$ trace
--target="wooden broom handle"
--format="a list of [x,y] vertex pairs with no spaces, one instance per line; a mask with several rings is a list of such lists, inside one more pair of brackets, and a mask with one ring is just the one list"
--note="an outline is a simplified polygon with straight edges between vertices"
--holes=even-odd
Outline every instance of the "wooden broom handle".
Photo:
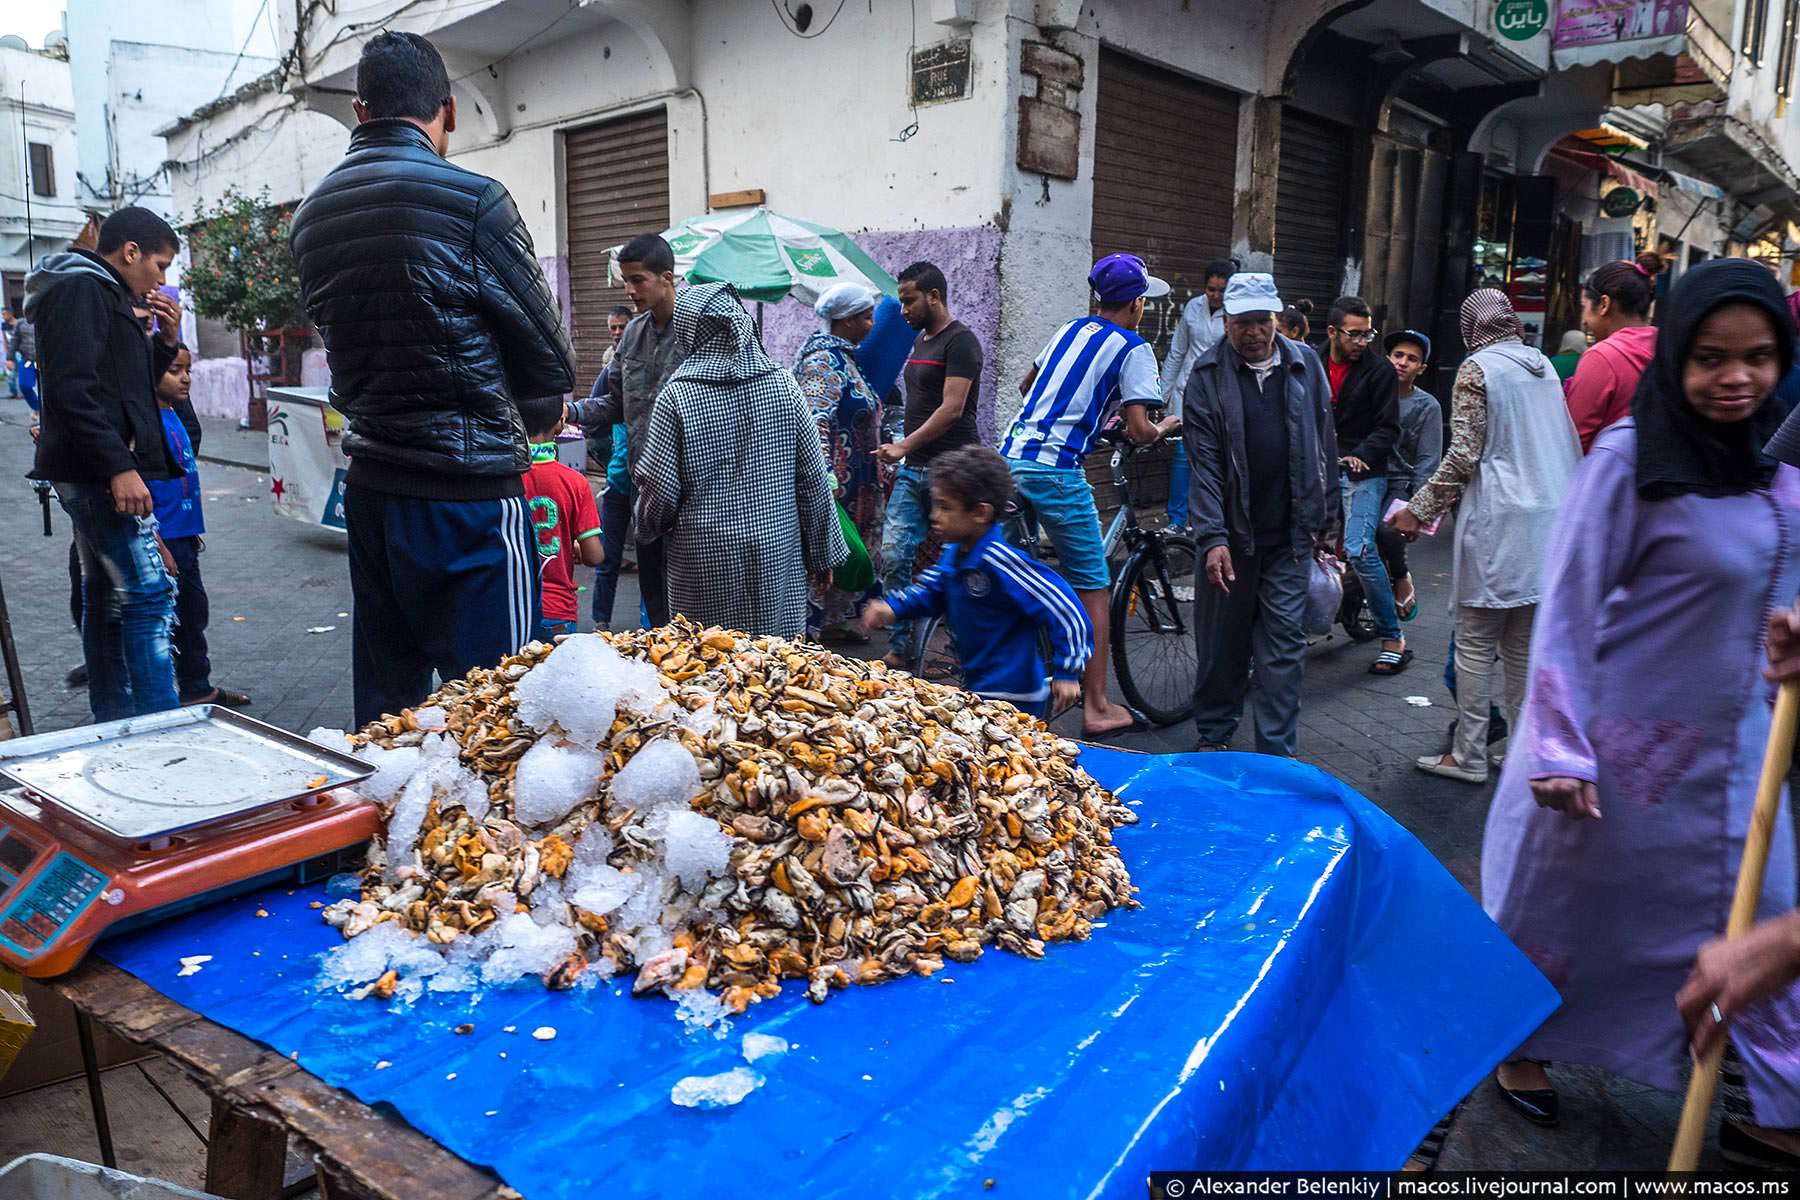
[[[1725,935],[1732,938],[1748,932],[1755,920],[1783,786],[1791,764],[1800,709],[1800,679],[1782,682],[1776,701],[1749,828]],[[1726,1041],[1723,1037],[1694,1065],[1668,1167],[1669,1171],[1691,1171],[1697,1168]]]

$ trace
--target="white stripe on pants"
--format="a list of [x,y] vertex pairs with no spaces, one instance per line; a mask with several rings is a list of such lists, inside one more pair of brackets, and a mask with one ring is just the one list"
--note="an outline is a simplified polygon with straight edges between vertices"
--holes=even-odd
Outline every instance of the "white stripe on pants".
[[1486,769],[1486,744],[1491,708],[1496,702],[1495,669],[1497,659],[1505,674],[1503,712],[1510,731],[1517,730],[1527,679],[1532,629],[1536,604],[1503,609],[1457,606],[1455,624],[1457,725],[1452,754],[1462,766],[1477,771]]

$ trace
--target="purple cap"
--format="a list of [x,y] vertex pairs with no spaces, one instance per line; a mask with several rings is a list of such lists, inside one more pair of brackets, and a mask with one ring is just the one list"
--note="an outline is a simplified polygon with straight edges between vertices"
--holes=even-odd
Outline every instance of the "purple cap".
[[1143,259],[1131,254],[1117,253],[1103,258],[1096,263],[1088,278],[1089,285],[1104,304],[1124,304],[1140,296],[1155,298],[1166,296],[1170,290],[1168,282],[1149,274]]

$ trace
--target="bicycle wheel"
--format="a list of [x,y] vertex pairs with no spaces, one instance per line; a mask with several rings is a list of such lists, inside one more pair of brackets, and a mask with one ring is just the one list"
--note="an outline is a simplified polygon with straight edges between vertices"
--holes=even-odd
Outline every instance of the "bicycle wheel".
[[958,687],[964,687],[964,679],[961,665],[949,627],[942,617],[933,616],[921,623],[916,630],[912,666],[913,674],[922,679]]
[[1111,629],[1113,664],[1125,699],[1158,725],[1172,725],[1192,715],[1198,671],[1197,648],[1192,624],[1195,589],[1200,568],[1198,552],[1191,538],[1163,535],[1131,555],[1112,591]]

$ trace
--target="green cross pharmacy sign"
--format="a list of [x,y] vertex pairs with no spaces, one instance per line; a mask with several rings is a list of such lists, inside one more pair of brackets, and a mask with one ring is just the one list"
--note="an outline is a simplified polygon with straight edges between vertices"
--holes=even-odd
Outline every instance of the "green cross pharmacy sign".
[[1527,40],[1546,28],[1549,18],[1548,0],[1497,0],[1494,18],[1496,30],[1505,38],[1517,41]]

